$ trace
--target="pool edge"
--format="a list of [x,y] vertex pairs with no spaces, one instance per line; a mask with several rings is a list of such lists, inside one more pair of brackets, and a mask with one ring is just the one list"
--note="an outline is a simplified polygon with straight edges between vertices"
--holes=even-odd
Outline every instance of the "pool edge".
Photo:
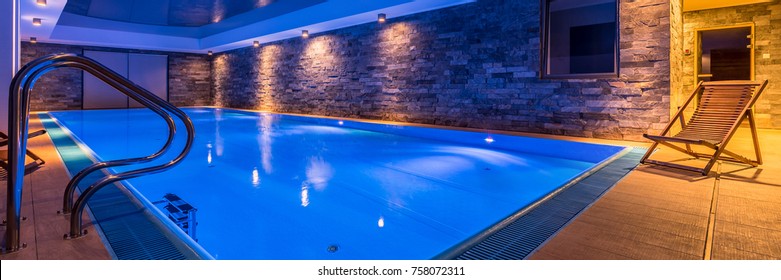
[[[524,259],[530,256],[581,213],[587,209],[605,193],[639,164],[639,160],[630,159],[644,152],[645,148],[639,147],[626,147],[626,148],[607,159],[540,199],[509,216],[485,230],[431,258],[440,260],[457,259],[463,260],[476,259]],[[587,180],[600,180],[599,172],[611,172],[605,168],[620,165],[616,162],[623,159],[628,159],[628,163],[616,167],[628,169],[627,171],[614,178],[607,184],[603,184],[594,190],[593,198],[573,209],[568,209],[570,213],[564,217],[554,217],[559,220],[552,223],[545,219],[545,228],[540,228],[541,221],[535,219],[539,217],[530,217],[535,210],[546,211],[541,208],[557,208],[562,205],[556,205],[555,199],[568,191],[575,193],[576,189]],[[512,239],[516,243],[522,243],[524,249],[519,252],[508,249],[515,244],[503,244],[501,249],[491,243],[491,238]],[[554,218],[551,212],[537,215],[546,218]],[[523,220],[525,217],[532,220],[533,224],[529,225]],[[527,241],[528,236],[532,236],[537,240]],[[517,229],[521,229],[521,235]],[[544,231],[541,235],[539,231]]]

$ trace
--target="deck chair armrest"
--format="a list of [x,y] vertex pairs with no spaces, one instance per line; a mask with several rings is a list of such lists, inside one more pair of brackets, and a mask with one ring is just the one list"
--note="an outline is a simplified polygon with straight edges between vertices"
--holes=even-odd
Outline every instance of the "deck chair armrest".
[[718,149],[719,143],[703,139],[693,139],[674,137],[661,136],[655,135],[651,135],[643,134],[644,137],[657,142],[669,142],[705,146],[714,149]]
[[[8,137],[5,133],[1,132],[0,133],[0,147],[2,147],[8,145]],[[41,130],[36,131],[28,134],[28,139],[42,135],[47,133],[46,130],[41,129]]]
[[47,131],[42,129],[28,134],[28,139],[31,138],[39,136],[47,133]]
[[700,139],[690,139],[673,137],[654,135],[643,134],[643,137],[658,142],[662,141],[679,143],[690,144],[699,145],[703,145],[704,140]]

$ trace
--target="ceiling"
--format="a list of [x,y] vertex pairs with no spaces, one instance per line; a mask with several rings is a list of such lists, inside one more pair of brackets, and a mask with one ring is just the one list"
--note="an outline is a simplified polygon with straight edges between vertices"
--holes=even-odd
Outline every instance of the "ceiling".
[[683,0],[683,8],[684,12],[709,9],[719,8],[752,4],[761,3],[773,2],[775,0]]
[[[34,36],[40,42],[187,52],[204,53],[208,51],[219,52],[251,45],[254,40],[263,43],[300,36],[302,30],[308,30],[310,34],[376,21],[378,13],[385,13],[389,19],[400,16],[471,2],[476,0],[384,0],[380,1],[348,0],[67,0],[48,0],[46,6],[36,5],[36,0],[21,0],[21,15],[20,36],[24,41]],[[33,18],[43,19],[39,27],[32,24]]]

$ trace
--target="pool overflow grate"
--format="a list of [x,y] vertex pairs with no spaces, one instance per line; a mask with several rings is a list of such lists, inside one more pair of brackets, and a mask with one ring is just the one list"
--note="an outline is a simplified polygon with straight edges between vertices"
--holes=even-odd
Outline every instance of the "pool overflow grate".
[[628,153],[613,161],[589,176],[571,186],[552,198],[543,202],[538,206],[472,246],[451,258],[463,260],[478,260],[495,259],[512,260],[525,259],[541,245],[561,229],[578,214],[585,209],[639,164],[639,160],[647,149],[635,147]]
[[197,225],[196,216],[197,209],[174,194],[168,193],[163,196],[163,200],[152,202],[157,206],[166,214],[168,218],[178,226],[194,240],[197,242],[196,233],[196,229]]
[[[110,254],[119,260],[143,260],[186,259],[185,254],[177,248],[167,235],[163,233],[135,203],[116,186],[107,186],[96,193],[87,204],[94,220],[101,229]],[[73,175],[93,163],[71,138],[53,120],[47,113],[39,113],[38,115],[61,156],[69,172]],[[79,186],[79,190],[83,191],[87,186]],[[95,181],[88,178],[84,182]],[[102,176],[97,173],[90,176]]]

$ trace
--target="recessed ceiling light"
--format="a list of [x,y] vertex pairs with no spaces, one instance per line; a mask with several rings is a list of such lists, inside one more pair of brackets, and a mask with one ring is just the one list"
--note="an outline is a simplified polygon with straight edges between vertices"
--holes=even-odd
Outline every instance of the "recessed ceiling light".
[[308,38],[309,37],[309,33],[308,30],[302,30],[302,35],[300,35],[304,38]]
[[386,14],[382,13],[378,14],[378,22],[380,23],[384,23],[386,20]]
[[253,47],[257,47],[256,48],[260,46],[260,45],[259,41],[253,41]]
[[212,51],[208,51],[207,53],[210,57],[211,55],[212,57],[213,53]]
[[36,4],[40,6],[46,6],[47,4],[47,0],[36,0]]
[[37,37],[30,37],[30,43],[34,44],[37,43]]
[[38,18],[33,18],[32,21],[33,25],[36,26],[40,26],[42,23],[42,19]]

